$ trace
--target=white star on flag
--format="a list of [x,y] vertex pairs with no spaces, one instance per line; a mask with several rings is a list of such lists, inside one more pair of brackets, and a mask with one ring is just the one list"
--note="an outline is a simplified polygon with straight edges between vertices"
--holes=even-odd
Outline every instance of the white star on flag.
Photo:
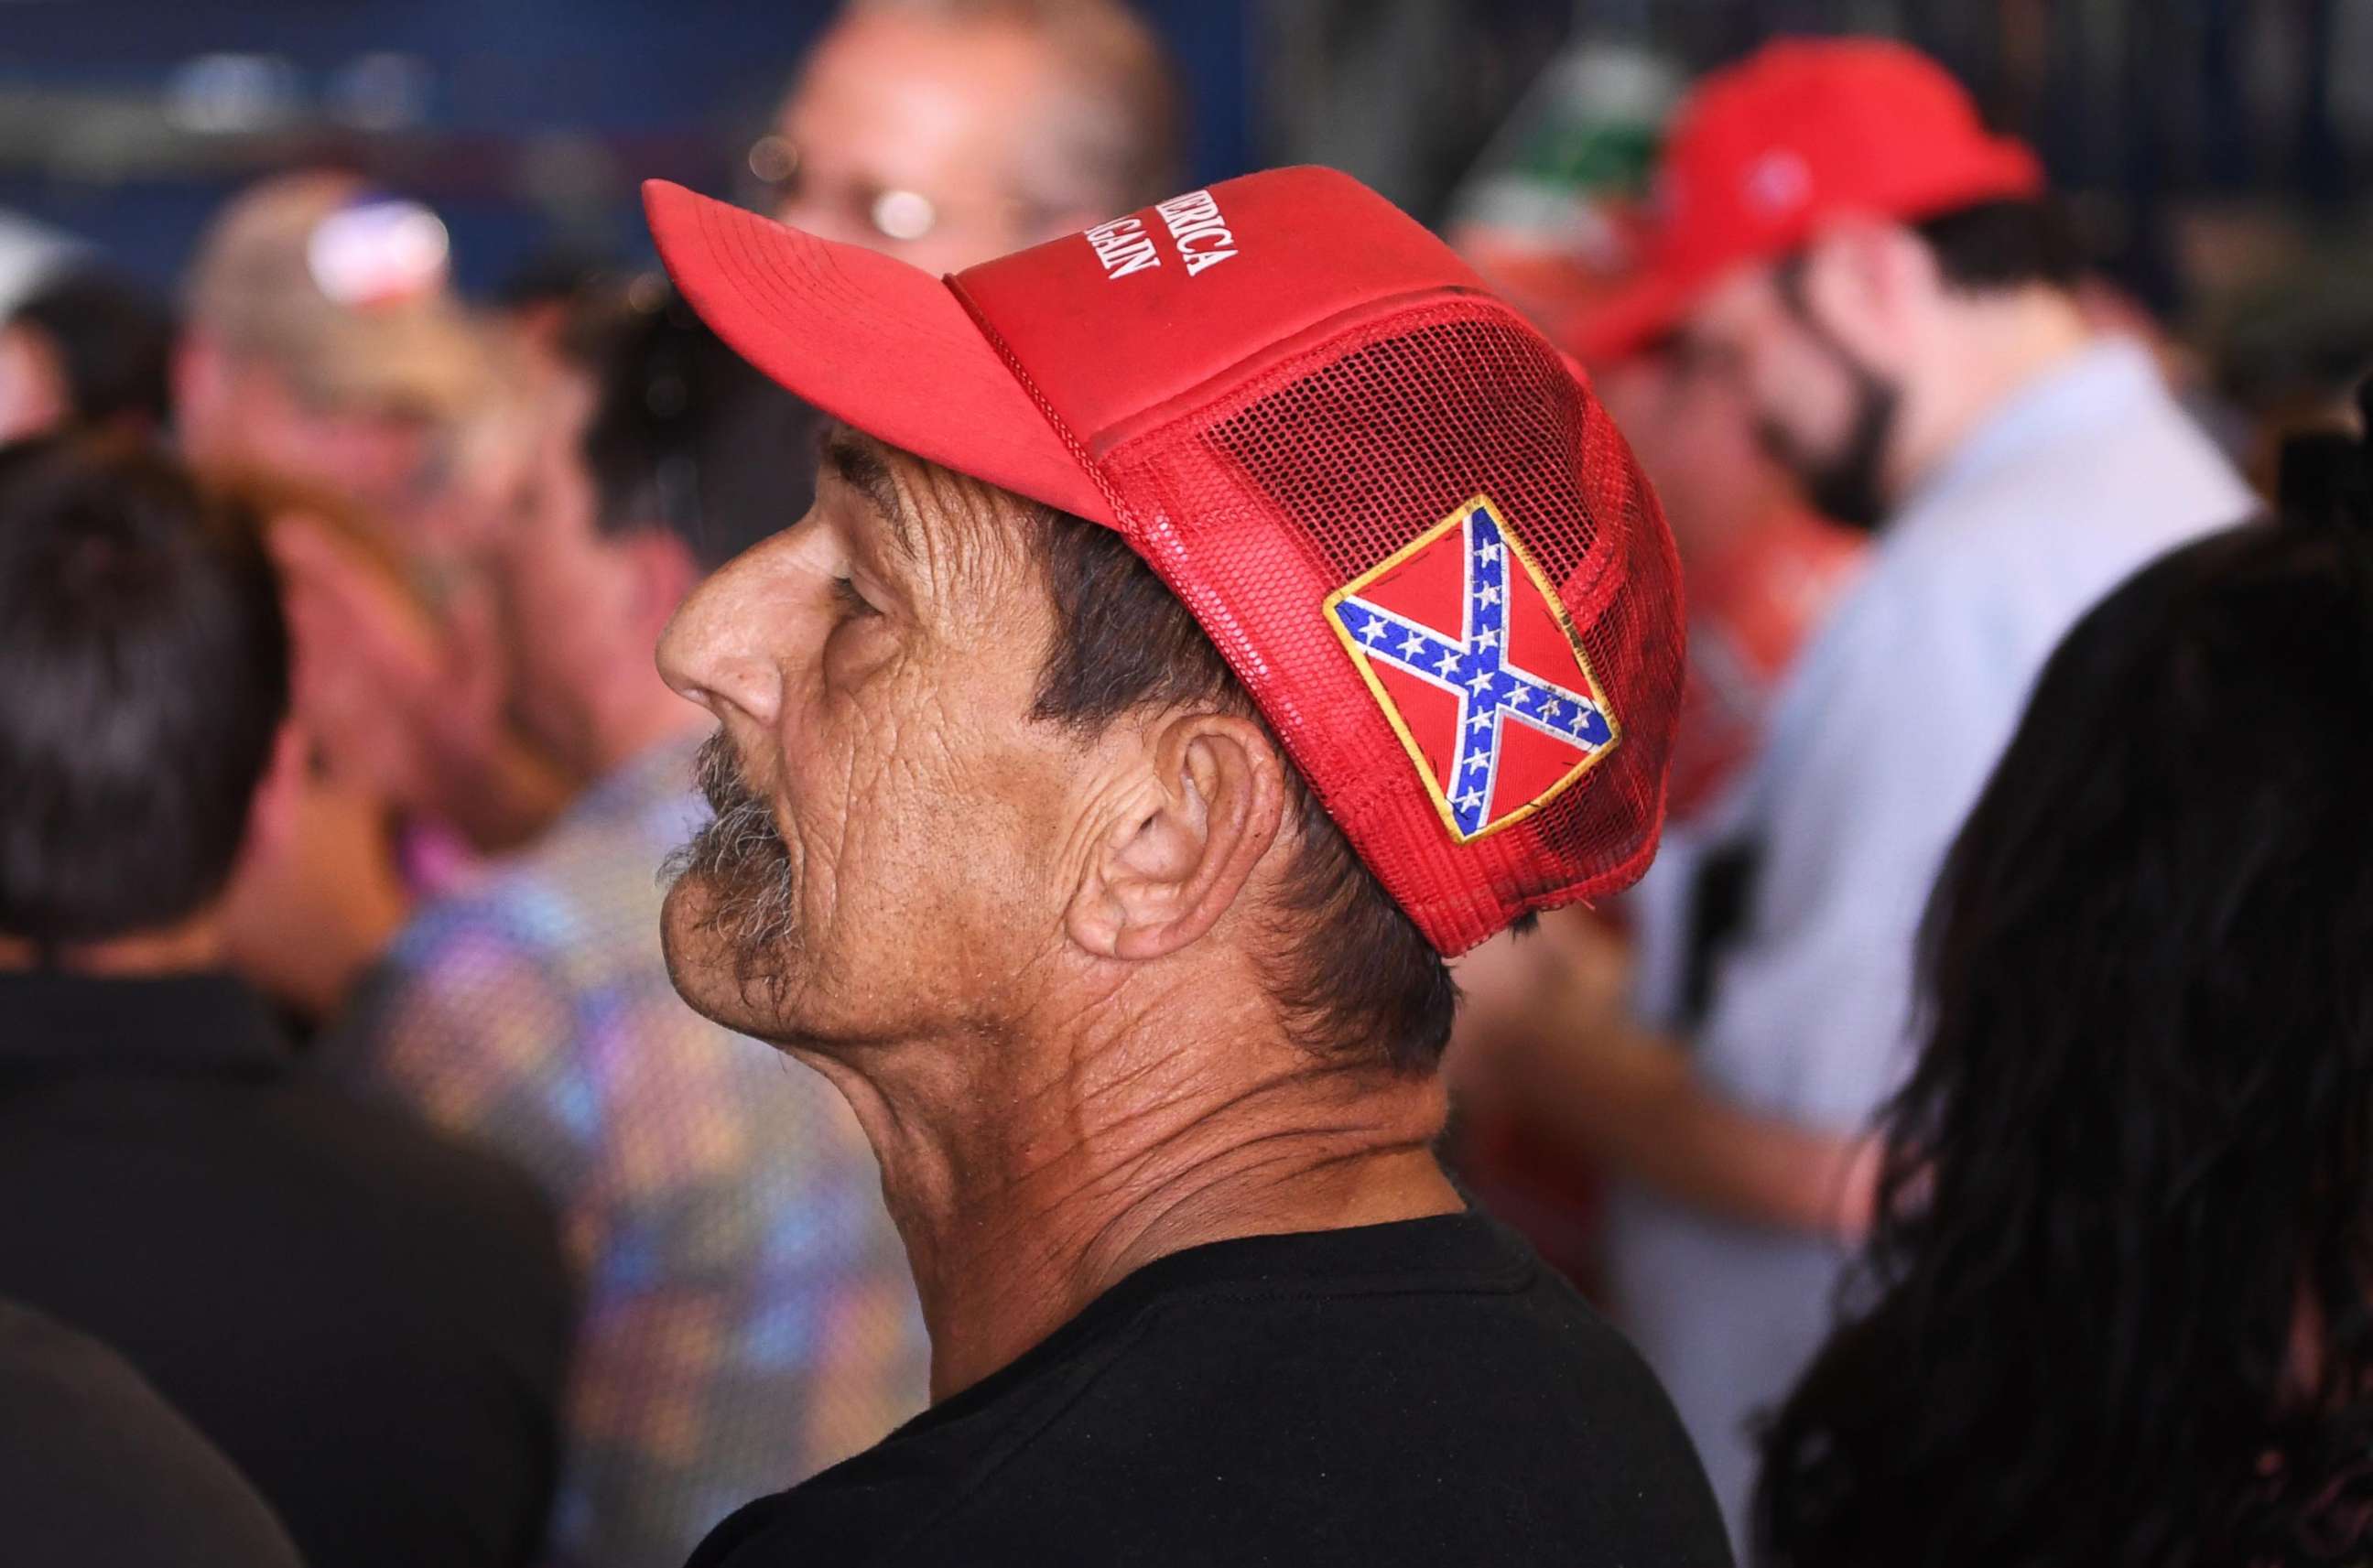
[[1496,585],[1486,584],[1478,591],[1478,603],[1484,605],[1496,605],[1502,603],[1501,591]]

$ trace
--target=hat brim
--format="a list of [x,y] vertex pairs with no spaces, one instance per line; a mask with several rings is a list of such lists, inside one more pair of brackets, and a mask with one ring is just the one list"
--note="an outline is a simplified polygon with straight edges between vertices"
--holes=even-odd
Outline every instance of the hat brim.
[[724,342],[765,374],[830,416],[894,447],[1058,509],[1116,527],[1110,500],[1077,454],[948,284],[902,261],[850,244],[823,240],[667,181],[649,181],[642,186],[647,216],[665,268],[695,311]]
[[1588,368],[1615,364],[1649,348],[1678,329],[1706,287],[1700,280],[1651,273],[1574,313],[1558,334],[1561,346]]

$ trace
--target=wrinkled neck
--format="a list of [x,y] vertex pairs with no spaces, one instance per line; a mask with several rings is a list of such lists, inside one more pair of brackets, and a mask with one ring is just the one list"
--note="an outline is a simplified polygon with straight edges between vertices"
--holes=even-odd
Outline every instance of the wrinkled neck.
[[1061,1036],[903,1043],[823,1057],[802,1052],[847,1094],[882,1163],[885,1195],[907,1248],[933,1346],[932,1398],[942,1399],[1005,1366],[1139,1267],[1185,1247],[1245,1235],[1339,1228],[1456,1211],[1464,1205],[1431,1151],[1445,1111],[1440,1080],[1396,1075],[1377,1066],[1326,1062],[1250,1016],[1188,1028],[1147,1026],[1153,1015],[1093,1016]]

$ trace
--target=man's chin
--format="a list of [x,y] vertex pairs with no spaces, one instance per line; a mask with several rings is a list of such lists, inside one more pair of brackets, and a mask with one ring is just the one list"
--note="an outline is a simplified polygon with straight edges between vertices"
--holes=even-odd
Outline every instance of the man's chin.
[[678,875],[665,894],[660,922],[662,950],[669,978],[681,998],[691,1009],[726,1028],[763,1038],[776,1033],[778,1024],[753,993],[769,989],[763,982],[745,978],[746,971],[716,919],[717,894],[697,873]]

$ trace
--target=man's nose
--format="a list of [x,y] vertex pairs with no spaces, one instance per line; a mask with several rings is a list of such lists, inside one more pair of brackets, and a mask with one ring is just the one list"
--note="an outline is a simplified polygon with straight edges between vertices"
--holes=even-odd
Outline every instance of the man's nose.
[[[734,710],[768,728],[779,715],[782,695],[782,662],[773,646],[775,634],[784,632],[782,607],[796,601],[781,591],[779,562],[770,558],[770,545],[761,545],[710,577],[678,608],[660,639],[657,660],[660,673],[671,688],[724,720]],[[766,612],[771,600],[777,613],[772,626]]]

